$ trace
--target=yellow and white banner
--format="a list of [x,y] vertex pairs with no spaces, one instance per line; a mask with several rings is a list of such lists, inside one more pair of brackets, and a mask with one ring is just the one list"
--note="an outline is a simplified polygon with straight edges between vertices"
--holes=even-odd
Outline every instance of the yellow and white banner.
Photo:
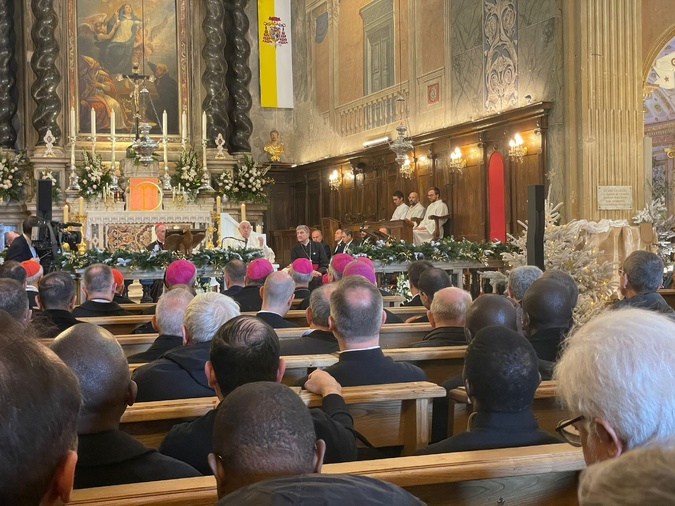
[[291,17],[290,0],[258,0],[259,63],[260,71],[261,106],[276,108],[293,108],[294,104],[293,95],[291,26]]

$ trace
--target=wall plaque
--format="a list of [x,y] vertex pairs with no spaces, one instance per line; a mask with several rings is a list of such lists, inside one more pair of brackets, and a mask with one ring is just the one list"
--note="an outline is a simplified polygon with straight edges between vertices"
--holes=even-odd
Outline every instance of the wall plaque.
[[633,208],[632,197],[632,186],[597,186],[597,202],[598,210],[629,210]]

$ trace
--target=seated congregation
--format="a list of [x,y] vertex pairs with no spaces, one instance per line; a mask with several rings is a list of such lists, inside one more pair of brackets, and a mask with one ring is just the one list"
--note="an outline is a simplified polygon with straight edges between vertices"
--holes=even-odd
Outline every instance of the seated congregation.
[[[86,301],[77,306],[74,280],[64,271],[44,275],[32,265],[9,261],[0,266],[0,393],[5,422],[0,425],[1,460],[0,504],[51,504],[77,498],[79,489],[169,480],[165,483],[191,483],[198,476],[211,476],[212,493],[224,504],[257,504],[283,497],[288,503],[415,504],[442,502],[419,487],[431,484],[438,455],[499,450],[502,460],[519,454],[523,447],[538,447],[540,455],[557,455],[563,441],[581,449],[589,470],[582,472],[578,503],[594,505],[614,473],[626,473],[654,460],[672,462],[671,442],[675,436],[675,395],[669,385],[675,380],[675,314],[658,292],[664,267],[656,254],[636,250],[623,261],[620,286],[623,299],[581,326],[573,327],[578,289],[571,274],[528,266],[511,269],[506,295],[484,294],[474,300],[443,271],[424,260],[410,263],[408,270],[412,298],[405,307],[420,311],[405,324],[393,310],[386,310],[371,261],[345,253],[333,254],[327,264],[313,263],[312,252],[278,272],[262,257],[247,264],[235,259],[224,268],[225,291],[195,294],[196,268],[189,260],[177,260],[166,268],[163,294],[145,316],[131,315],[114,297],[122,281],[108,265],[89,265],[82,278]],[[188,420],[176,416],[155,447],[145,444],[127,415],[138,408],[159,412],[182,402],[200,407]],[[393,469],[402,462],[432,463],[412,481],[396,485],[396,473],[371,476],[354,461],[384,457],[378,469]],[[542,396],[541,379],[547,379],[569,416],[552,431],[535,401]],[[154,337],[144,350],[127,355],[110,322],[150,323],[136,330]],[[425,333],[407,342],[408,350],[387,348],[385,329],[394,325],[410,331],[421,325]],[[458,388],[472,406],[465,431],[452,430]],[[410,444],[396,436],[410,432],[404,397],[425,412]],[[431,369],[442,351],[459,349],[464,369]],[[384,411],[350,408],[364,402],[386,402],[398,407],[384,419]],[[386,398],[385,385],[411,385],[396,402]],[[307,357],[308,370],[289,381],[289,366]],[[302,327],[288,317],[301,298],[306,322]],[[394,431],[398,446],[379,445],[379,433]],[[567,471],[581,470],[581,454],[575,452]],[[432,372],[443,389],[427,382]],[[415,363],[396,358],[406,353]],[[437,389],[423,399],[420,391]],[[320,370],[311,363],[331,364]]]

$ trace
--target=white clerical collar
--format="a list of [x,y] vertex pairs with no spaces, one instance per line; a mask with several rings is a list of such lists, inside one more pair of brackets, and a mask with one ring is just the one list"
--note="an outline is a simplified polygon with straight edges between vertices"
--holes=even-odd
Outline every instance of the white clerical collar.
[[111,303],[112,301],[104,299],[99,298],[95,298],[90,300],[94,302],[107,303]]
[[339,352],[340,354],[344,353],[360,351],[376,349],[380,348],[379,344],[375,346],[355,349],[345,350]]

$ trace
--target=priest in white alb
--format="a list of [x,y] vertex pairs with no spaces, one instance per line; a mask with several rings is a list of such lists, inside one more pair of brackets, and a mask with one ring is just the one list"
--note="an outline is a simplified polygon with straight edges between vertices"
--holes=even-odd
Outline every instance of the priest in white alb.
[[[435,216],[448,216],[448,208],[441,198],[439,189],[435,187],[431,187],[428,191],[427,196],[430,202],[423,219],[418,226],[413,228],[413,241],[416,246],[432,240],[436,226],[435,221],[430,217]],[[448,219],[439,220],[440,231],[439,229],[439,238],[443,237],[443,226]]]
[[407,212],[409,208],[405,203],[404,194],[399,190],[393,192],[392,197],[394,203],[396,207],[391,218],[391,221],[398,220],[405,220]]
[[237,230],[233,236],[224,238],[222,242],[222,248],[238,249],[242,248],[249,249],[257,249],[262,251],[264,258],[268,260],[271,264],[275,262],[275,255],[272,249],[267,246],[265,242],[265,238],[261,235],[253,231],[251,224],[247,221],[242,221],[239,225]]

